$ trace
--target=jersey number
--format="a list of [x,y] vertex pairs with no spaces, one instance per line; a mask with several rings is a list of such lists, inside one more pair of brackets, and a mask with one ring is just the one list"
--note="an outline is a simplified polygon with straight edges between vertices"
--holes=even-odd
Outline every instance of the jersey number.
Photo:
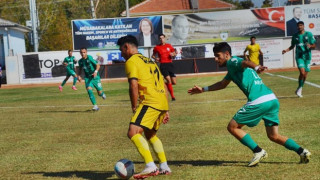
[[155,81],[155,85],[158,86],[160,78],[160,73],[158,69],[159,68],[154,68],[156,69],[152,71],[151,67],[150,69],[150,72],[153,76]]

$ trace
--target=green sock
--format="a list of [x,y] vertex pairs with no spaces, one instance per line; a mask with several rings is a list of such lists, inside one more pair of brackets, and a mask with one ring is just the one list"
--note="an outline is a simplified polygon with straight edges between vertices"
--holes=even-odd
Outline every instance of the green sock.
[[102,93],[98,95],[101,97],[104,95],[104,92],[103,91]]
[[64,86],[66,82],[66,80],[63,80],[62,84],[60,85],[63,86]]
[[296,152],[299,150],[300,146],[293,140],[289,138],[285,143],[284,145],[287,149],[292,150]]
[[304,80],[299,79],[299,87],[303,87],[304,83]]
[[75,86],[77,81],[77,77],[74,77],[73,82],[73,86]]
[[89,97],[92,104],[95,105],[96,105],[96,100],[94,95],[92,89],[89,89],[88,91],[87,89]]
[[249,134],[246,134],[240,141],[242,144],[250,148],[252,151],[258,146],[253,140]]

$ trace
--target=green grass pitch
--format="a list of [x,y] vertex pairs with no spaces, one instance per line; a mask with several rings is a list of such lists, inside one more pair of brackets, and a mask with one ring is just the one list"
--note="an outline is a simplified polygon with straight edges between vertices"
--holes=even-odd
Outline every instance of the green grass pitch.
[[[78,91],[72,91],[70,83],[64,87],[64,91],[60,93],[57,86],[8,89],[0,89],[0,179],[116,179],[113,169],[115,164],[119,159],[126,158],[134,161],[137,173],[145,167],[142,159],[133,145],[126,135],[130,118],[132,114],[128,92],[128,82],[104,82],[103,86],[108,99],[104,101],[95,94],[100,108],[100,112],[93,112],[89,111],[92,107],[84,87],[84,83],[78,84]],[[294,93],[298,82],[265,74],[261,76],[265,84],[271,88],[280,99],[280,133],[290,137],[311,151],[312,155],[310,164],[298,164],[299,158],[297,154],[268,140],[262,122],[255,128],[244,128],[262,148],[268,152],[269,157],[256,167],[252,168],[246,167],[247,163],[252,157],[252,152],[228,133],[226,126],[237,110],[246,103],[246,99],[242,92],[232,83],[224,90],[189,96],[186,90],[194,85],[207,86],[222,79],[223,75],[200,77],[196,76],[183,78],[178,77],[178,83],[174,88],[177,101],[170,103],[170,111],[171,119],[169,124],[161,126],[158,135],[162,141],[165,149],[169,165],[173,171],[171,175],[154,177],[149,179],[300,179],[320,179],[320,89],[306,84],[303,90],[304,98],[297,98]],[[320,70],[312,70],[307,81],[320,85]],[[291,72],[275,72],[274,74],[298,78],[298,71]]]

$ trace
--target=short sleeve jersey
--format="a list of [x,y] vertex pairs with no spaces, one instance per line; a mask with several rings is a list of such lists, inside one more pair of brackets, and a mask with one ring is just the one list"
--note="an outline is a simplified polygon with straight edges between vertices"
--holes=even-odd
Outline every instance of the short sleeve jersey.
[[262,80],[258,75],[254,69],[250,68],[244,68],[242,67],[242,63],[243,59],[235,56],[234,56],[229,60],[227,62],[227,66],[228,72],[224,79],[232,81],[240,88],[247,97],[249,102],[254,100],[260,97],[265,95],[272,94],[272,90],[267,87],[262,81]]
[[170,55],[170,53],[175,51],[175,50],[172,46],[171,44],[163,44],[165,45],[160,44],[160,45],[155,46],[153,50],[154,55],[155,54],[159,54],[158,55],[160,59],[160,63],[172,63],[172,59]]
[[302,34],[298,33],[300,32],[294,34],[292,37],[291,44],[291,46],[296,46],[296,59],[300,59],[302,58],[306,60],[311,60],[311,49],[306,46],[307,42],[309,44],[313,44],[316,42],[314,37],[312,33],[307,31],[306,31]]
[[[86,59],[82,58],[80,59],[78,63],[79,63],[79,67],[83,69],[85,73],[85,77],[87,78],[91,78],[92,76],[92,75],[96,69],[97,63],[97,61],[93,59],[93,57],[89,55],[88,54]],[[100,75],[98,74],[97,74],[98,76]]]
[[253,45],[251,45],[251,44],[246,47],[246,51],[249,51],[249,59],[256,64],[259,65],[259,55],[260,45],[256,43]]
[[149,106],[158,110],[168,110],[168,103],[164,83],[163,77],[156,63],[150,59],[140,54],[135,54],[128,59],[125,64],[125,68],[128,79],[137,79],[138,81],[139,100],[141,104]]
[[67,67],[66,65],[67,69],[72,70],[74,70],[74,65],[76,64],[75,57],[73,56],[69,57],[71,56],[69,56],[65,58],[63,62],[64,63],[68,64],[67,65]]

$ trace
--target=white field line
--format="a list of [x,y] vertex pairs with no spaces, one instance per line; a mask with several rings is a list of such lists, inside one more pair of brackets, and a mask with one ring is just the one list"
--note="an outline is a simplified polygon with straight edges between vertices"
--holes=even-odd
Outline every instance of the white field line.
[[[72,105],[54,106],[14,106],[0,107],[0,109],[21,109],[46,108],[64,108],[83,107],[92,107],[92,105],[88,104],[86,105]],[[244,98],[242,99],[230,99],[222,100],[206,101],[202,101],[184,102],[173,102],[172,105],[177,104],[211,104],[216,103],[235,102],[241,102],[241,100],[244,104],[246,101],[246,99]],[[101,104],[97,106],[101,107],[129,107],[130,105],[129,101],[128,103],[120,103],[114,104],[116,103],[108,104]],[[291,96],[276,96],[280,99],[285,98],[297,98],[296,94]],[[307,94],[309,95],[304,95],[304,97],[313,96],[320,96],[320,94]]]
[[[288,76],[277,75],[265,72],[267,73],[264,73],[271,76],[275,76],[280,77],[286,79],[293,80],[294,81],[298,81],[298,79],[296,78],[286,77]],[[314,87],[319,88],[320,88],[320,85],[306,81],[305,80],[305,84],[307,84]]]

